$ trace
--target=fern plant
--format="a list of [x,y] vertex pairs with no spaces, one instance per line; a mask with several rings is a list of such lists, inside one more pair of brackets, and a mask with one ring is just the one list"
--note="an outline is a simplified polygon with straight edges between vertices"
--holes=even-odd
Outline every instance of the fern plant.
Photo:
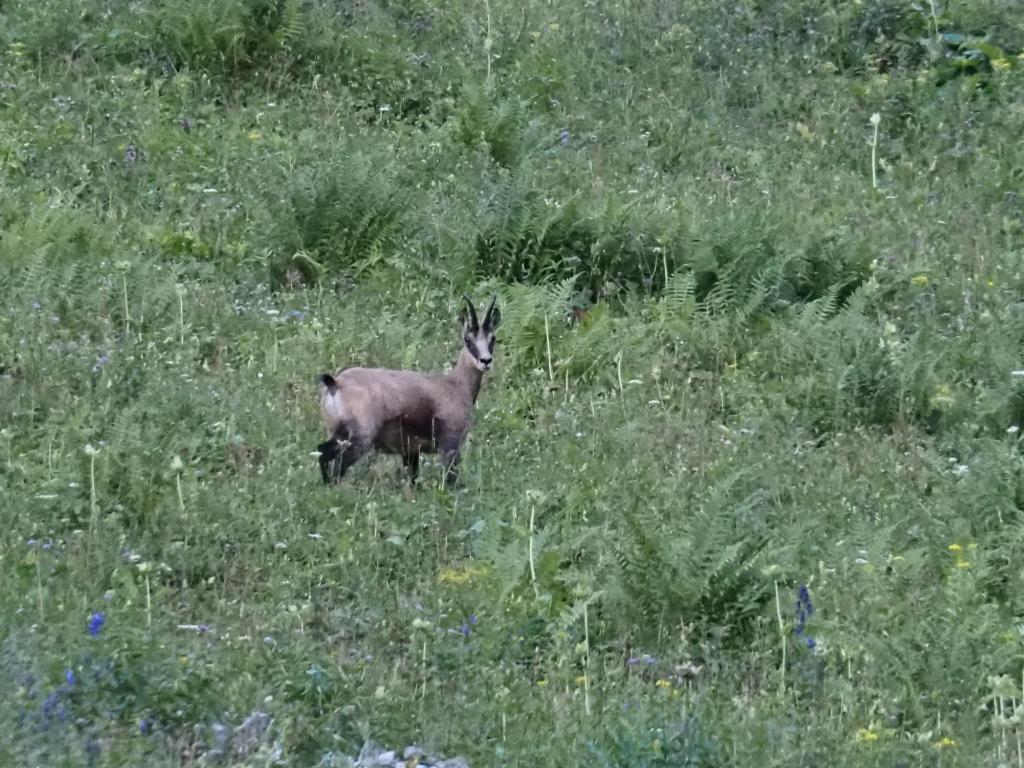
[[767,596],[767,584],[757,575],[755,567],[766,544],[765,534],[753,526],[741,531],[742,521],[751,519],[753,511],[763,502],[758,492],[737,499],[734,488],[741,475],[734,475],[717,484],[703,503],[668,520],[639,501],[621,511],[623,522],[621,546],[616,554],[624,606],[643,620],[637,624],[655,635],[663,629],[683,621],[698,621],[706,628],[712,625],[740,627],[760,609]]
[[282,206],[270,201],[278,242],[285,245],[284,254],[273,259],[270,265],[275,284],[293,283],[296,275],[304,282],[316,282],[327,270],[348,269],[357,273],[380,262],[404,241],[411,195],[393,177],[367,156],[352,154],[318,168],[301,170],[289,180]]
[[597,195],[581,191],[560,199],[547,192],[538,182],[531,168],[522,167],[512,172],[500,174],[477,217],[476,264],[479,272],[512,281],[538,283],[577,275],[582,289],[587,287],[596,297],[630,287],[650,291],[660,288],[667,268],[667,258],[651,225],[634,206],[620,203],[608,195]]
[[265,65],[278,54],[302,40],[307,25],[302,0],[215,0],[211,2],[198,2],[194,0],[168,0],[151,9],[154,52],[171,57],[178,65],[232,74],[239,74],[253,67]]
[[518,167],[522,160],[538,142],[537,126],[529,124],[527,118],[527,104],[520,100],[501,98],[491,90],[468,86],[462,92],[456,120],[455,139],[471,151],[483,150],[492,161],[503,168],[510,169]]

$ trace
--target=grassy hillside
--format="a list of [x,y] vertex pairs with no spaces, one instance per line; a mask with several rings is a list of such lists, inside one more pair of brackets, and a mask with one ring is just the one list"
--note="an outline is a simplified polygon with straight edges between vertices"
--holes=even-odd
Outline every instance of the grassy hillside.
[[[1024,15],[1014,0],[909,4],[903,0],[804,0],[540,2],[256,0],[0,0],[0,682],[0,755],[4,765],[349,765],[367,742],[466,759],[471,766],[1018,766],[1024,764],[1024,481],[1019,427],[1024,423]],[[496,364],[485,380],[457,491],[442,489],[436,464],[410,499],[394,457],[362,462],[338,488],[319,484],[315,374],[350,363],[441,370],[456,357],[461,293],[499,296],[504,318]]]

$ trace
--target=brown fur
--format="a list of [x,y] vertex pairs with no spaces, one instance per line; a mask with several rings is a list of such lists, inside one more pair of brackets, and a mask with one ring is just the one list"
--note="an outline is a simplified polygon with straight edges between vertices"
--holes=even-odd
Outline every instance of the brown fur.
[[464,345],[454,369],[448,375],[379,368],[349,368],[321,376],[320,391],[321,413],[328,440],[319,446],[322,478],[327,482],[339,480],[351,465],[371,450],[401,455],[411,478],[415,482],[421,453],[441,453],[446,470],[446,480],[453,483],[461,446],[472,424],[472,413],[480,388],[484,371],[490,364],[496,326],[501,318],[492,301],[482,325],[477,322],[475,311],[470,304],[470,315],[462,321]]

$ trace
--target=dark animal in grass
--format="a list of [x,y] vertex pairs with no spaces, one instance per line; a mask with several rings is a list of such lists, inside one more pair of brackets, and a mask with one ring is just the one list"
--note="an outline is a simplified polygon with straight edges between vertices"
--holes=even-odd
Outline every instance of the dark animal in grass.
[[471,300],[464,296],[467,307],[459,316],[462,333],[462,347],[456,366],[446,374],[375,368],[350,368],[319,376],[321,414],[328,438],[318,446],[321,475],[325,483],[338,482],[349,468],[372,450],[401,455],[411,483],[417,480],[420,456],[424,453],[440,453],[447,485],[456,483],[461,446],[472,425],[472,415],[484,373],[491,367],[500,313],[493,296],[481,323]]

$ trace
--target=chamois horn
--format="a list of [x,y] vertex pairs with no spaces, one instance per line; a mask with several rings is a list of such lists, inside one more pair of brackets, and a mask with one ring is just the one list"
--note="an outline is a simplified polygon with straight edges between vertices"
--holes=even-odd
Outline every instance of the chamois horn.
[[467,304],[469,310],[469,314],[471,319],[473,328],[478,328],[479,326],[478,318],[476,312],[473,302],[469,297],[464,294],[463,297]]

